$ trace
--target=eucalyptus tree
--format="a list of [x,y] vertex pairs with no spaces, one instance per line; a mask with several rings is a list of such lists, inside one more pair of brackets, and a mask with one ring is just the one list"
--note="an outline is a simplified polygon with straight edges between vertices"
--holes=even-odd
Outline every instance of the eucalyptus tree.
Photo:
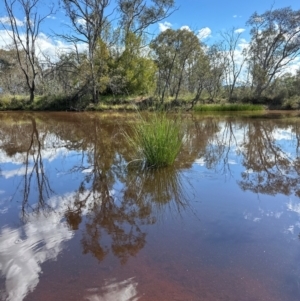
[[158,68],[158,93],[163,104],[166,94],[170,94],[171,96],[175,96],[175,100],[177,99],[182,86],[184,82],[184,79],[190,60],[196,53],[201,51],[201,46],[198,37],[191,31],[184,29],[175,30],[169,29],[161,33],[155,38],[151,44],[151,47],[154,51]]
[[220,44],[214,44],[208,48],[207,53],[209,61],[209,70],[205,77],[205,88],[209,95],[211,102],[212,100],[213,102],[220,92],[222,87],[225,74],[226,60],[226,56],[224,52],[223,50],[222,52],[222,45]]
[[190,71],[188,74],[189,88],[189,92],[194,94],[195,95],[191,103],[193,108],[194,105],[200,100],[202,93],[205,89],[208,83],[209,83],[210,75],[210,62],[209,57],[204,50],[200,49],[202,50],[197,53],[197,55],[192,62],[190,69]]
[[[36,85],[36,80],[39,70],[37,58],[37,39],[40,32],[40,27],[43,21],[53,13],[53,6],[49,7],[49,11],[41,16],[38,12],[41,5],[41,0],[4,0],[4,4],[7,15],[7,20],[2,22],[2,24],[12,41],[12,45],[16,53],[18,64],[25,78],[27,87],[30,94],[30,103],[34,100]],[[23,21],[20,21],[16,16],[18,11],[21,11],[21,15],[23,16]]]
[[130,32],[139,35],[143,34],[146,29],[151,25],[163,20],[169,16],[174,10],[175,0],[153,0],[149,1],[145,0],[117,0],[118,9],[120,13],[120,22],[121,26],[124,30],[125,36]]
[[128,93],[141,94],[147,93],[153,89],[155,85],[155,81],[154,77],[156,70],[154,63],[150,57],[149,48],[147,45],[148,41],[148,27],[168,17],[174,10],[175,0],[117,0],[116,3],[119,21],[119,31],[120,35],[119,40],[119,54],[116,58],[117,69],[116,67],[114,78],[120,78],[121,90]]
[[155,86],[155,77],[157,69],[155,64],[149,56],[149,52],[146,47],[142,47],[142,37],[135,34],[131,32],[129,32],[126,37],[124,50],[118,59],[115,60],[115,68],[119,70],[119,74],[124,80],[123,93],[125,89],[125,91],[130,94],[146,94],[153,90]]
[[[3,93],[8,93],[12,95],[17,94],[22,94],[27,91],[27,87],[26,82],[21,70],[19,67],[17,57],[16,50],[12,49],[10,50],[0,49],[0,86]],[[24,52],[20,54],[21,60],[25,59]]]
[[91,83],[92,87],[92,96],[95,103],[99,101],[99,90],[97,76],[102,71],[98,69],[95,64],[95,55],[97,46],[108,23],[108,16],[106,13],[107,9],[110,4],[110,0],[63,0],[65,11],[71,22],[74,32],[74,33],[62,35],[69,42],[76,44],[80,42],[87,45],[87,60],[90,71],[85,83]]
[[245,47],[239,50],[239,44],[242,32],[235,28],[231,28],[233,29],[220,33],[223,39],[223,43],[224,49],[226,55],[225,60],[226,60],[225,65],[225,79],[228,96],[229,101],[233,100],[232,99],[233,93],[244,65],[246,61],[247,55],[247,50]]
[[251,37],[249,66],[252,77],[252,90],[255,98],[260,98],[263,92],[267,89],[270,84],[300,53],[300,10],[293,10],[289,7],[273,10],[269,10],[260,15],[256,12],[251,16],[247,23],[251,28]]

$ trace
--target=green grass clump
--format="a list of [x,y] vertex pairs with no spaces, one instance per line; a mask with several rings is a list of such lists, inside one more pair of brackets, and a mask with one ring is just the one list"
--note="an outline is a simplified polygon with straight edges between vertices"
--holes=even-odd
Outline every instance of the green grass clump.
[[172,165],[181,149],[182,144],[183,134],[179,120],[179,119],[174,120],[170,118],[164,113],[155,113],[145,118],[139,115],[138,122],[132,125],[132,135],[127,134],[127,137],[133,146],[142,156],[147,167],[152,167],[157,168]]
[[206,104],[204,105],[199,105],[195,106],[194,110],[197,112],[219,111],[229,111],[227,112],[234,111],[260,111],[264,110],[264,106],[260,105],[246,104],[221,104],[223,105],[215,104]]

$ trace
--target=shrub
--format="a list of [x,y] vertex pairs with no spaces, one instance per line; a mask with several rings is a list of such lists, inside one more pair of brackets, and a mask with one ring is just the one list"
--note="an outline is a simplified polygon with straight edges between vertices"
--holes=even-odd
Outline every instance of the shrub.
[[293,110],[298,109],[300,108],[300,97],[298,96],[293,96],[289,98],[284,100],[283,105],[282,103],[282,108],[285,109],[295,109]]

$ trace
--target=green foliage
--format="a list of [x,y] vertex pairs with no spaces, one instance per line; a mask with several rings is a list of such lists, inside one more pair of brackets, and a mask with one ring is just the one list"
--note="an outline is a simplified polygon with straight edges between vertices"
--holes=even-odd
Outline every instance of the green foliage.
[[156,66],[154,62],[149,58],[148,54],[142,52],[145,50],[142,47],[142,38],[137,36],[133,33],[129,32],[125,38],[125,49],[118,60],[116,60],[116,65],[119,70],[120,75],[124,78],[125,82],[125,89],[128,94],[144,95],[154,90],[155,86],[155,82]]
[[96,85],[99,92],[102,93],[106,91],[109,83],[109,64],[111,64],[112,57],[111,59],[108,48],[106,44],[103,40],[99,39],[98,38],[95,53],[95,66],[96,70],[97,78],[98,79]]
[[260,15],[256,12],[251,16],[247,23],[251,28],[250,32],[251,36],[251,40],[249,50],[249,70],[252,76],[252,84],[255,98],[259,98],[262,94],[272,83],[287,65],[287,63],[299,56],[300,50],[300,37],[299,26],[300,10],[293,10],[290,6],[278,9],[271,9]]
[[28,96],[16,95],[4,94],[0,96],[0,110],[28,110],[29,101],[29,97]]
[[[185,29],[171,30],[173,29],[168,29],[157,36],[150,45],[156,56],[156,61],[158,68],[158,86],[157,91],[160,96],[161,102],[162,104],[167,96],[175,96],[176,100],[180,92],[181,92],[185,82],[185,78],[192,78],[190,76],[193,72],[193,66],[199,65],[197,61],[202,59],[203,53],[198,37],[191,31]],[[190,91],[192,82],[191,80],[188,84]]]
[[287,110],[291,109],[293,110],[298,109],[299,111],[300,105],[300,96],[295,96],[297,95],[293,96],[289,98],[288,98],[283,102],[282,107],[283,109],[287,109]]
[[126,134],[126,136],[135,149],[141,154],[147,167],[156,168],[172,165],[180,151],[182,145],[183,133],[181,129],[181,125],[178,118],[175,120],[169,117],[164,113],[156,113],[145,118],[139,115],[138,122],[132,126],[132,135]]
[[223,104],[221,105],[198,105],[194,107],[194,110],[197,112],[220,111],[260,111],[264,110],[264,107],[262,105],[244,104]]

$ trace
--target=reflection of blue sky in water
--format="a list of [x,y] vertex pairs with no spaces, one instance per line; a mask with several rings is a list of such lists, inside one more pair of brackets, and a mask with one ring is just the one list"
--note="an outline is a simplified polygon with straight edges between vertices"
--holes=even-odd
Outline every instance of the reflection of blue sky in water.
[[[39,275],[42,271],[41,265],[48,260],[55,260],[63,249],[64,243],[73,237],[73,231],[70,230],[66,222],[63,221],[66,210],[71,207],[78,195],[74,193],[66,193],[65,195],[52,197],[47,202],[51,209],[48,213],[35,214],[31,212],[27,218],[27,223],[22,227],[15,229],[8,227],[3,227],[0,233],[0,270],[5,279],[5,286],[6,292],[1,292],[0,296],[5,296],[7,301],[21,301],[28,293],[33,291],[39,282]],[[81,213],[86,216],[90,203],[94,202],[95,195],[86,191],[79,196],[86,201],[87,206]],[[106,299],[100,299],[101,300],[120,300],[118,299]],[[124,287],[124,291],[133,291]],[[121,300],[130,300],[132,299],[119,299]],[[90,299],[94,301],[99,299]]]
[[[238,155],[245,150],[243,144],[248,143],[247,131],[249,126],[241,128],[239,125],[233,124],[232,127],[234,131],[231,141],[227,139],[230,135],[228,128],[226,127],[226,123],[219,122],[220,129],[213,138],[210,142],[211,146],[220,147],[220,145],[226,147],[230,147],[228,164],[237,164],[237,155]],[[275,128],[271,133],[275,143],[281,148],[282,152],[279,154],[290,159],[294,160],[297,156],[295,152],[295,139],[296,135],[293,131],[291,125],[285,129]],[[196,159],[195,163],[201,166],[205,166],[205,158],[201,157]],[[272,157],[268,158],[272,161]]]
[[[34,290],[39,281],[39,275],[42,271],[41,264],[48,260],[55,260],[63,248],[63,242],[72,238],[73,234],[68,228],[66,223],[61,221],[63,216],[64,210],[58,200],[57,203],[53,208],[55,210],[46,215],[41,214],[39,215],[30,214],[28,218],[28,223],[22,227],[15,229],[4,227],[0,233],[0,267],[1,273],[5,278],[6,293],[3,293],[8,301],[21,301],[29,292]],[[54,204],[54,199],[51,204]]]
[[[249,139],[247,131],[249,130],[249,124],[240,126],[236,123],[232,123],[233,135],[229,144],[229,138],[230,134],[225,122],[219,122],[220,129],[208,143],[207,148],[209,150],[224,146],[224,149],[219,158],[216,156],[217,160],[211,171],[208,167],[208,163],[205,156],[201,156],[194,161],[193,169],[198,171],[201,176],[207,178],[220,179],[220,171],[225,171],[221,177],[226,178],[227,191],[230,191],[230,184],[235,192],[235,183],[239,181],[242,173],[252,174],[256,172],[251,169],[245,170],[243,163],[243,159],[245,148],[245,144],[249,143]],[[280,192],[275,195],[276,199],[282,201],[276,202],[272,194],[268,195],[260,192],[257,193],[257,203],[247,202],[243,210],[243,218],[249,222],[262,223],[267,223],[273,220],[277,220],[277,225],[281,233],[287,235],[292,239],[297,239],[297,236],[300,231],[300,205],[298,196],[292,196],[293,190],[290,195],[284,195]],[[297,158],[296,132],[293,132],[293,126],[286,126],[286,128],[274,128],[270,133],[271,141],[278,147],[277,152],[278,156],[286,159],[291,168]],[[246,192],[246,195],[240,191],[241,199],[245,201],[251,196]],[[298,177],[295,169],[290,169],[289,177]],[[275,161],[273,153],[268,153],[268,160]],[[286,175],[286,170],[280,168],[280,174]],[[227,169],[221,167],[227,165]]]
[[85,299],[89,301],[137,301],[140,299],[137,295],[137,284],[134,280],[134,278],[130,278],[121,282],[117,282],[114,280],[109,281],[99,290],[98,288],[92,289],[87,290],[87,294]]
[[[22,201],[22,184],[24,180],[24,175],[31,172],[33,164],[32,157],[29,157],[29,163],[27,172],[24,165],[25,159],[25,153],[17,153],[9,157],[4,151],[0,150],[1,173],[1,181],[4,185],[5,191],[1,186],[0,197],[0,216],[4,218],[0,222],[0,273],[5,281],[5,287],[0,293],[0,299],[11,301],[22,301],[30,292],[34,291],[39,282],[39,277],[42,272],[42,264],[50,260],[56,260],[59,254],[63,251],[65,243],[72,238],[74,234],[68,226],[64,215],[67,210],[74,207],[74,203],[79,197],[86,200],[86,205],[82,210],[82,216],[86,215],[95,199],[101,199],[96,191],[90,194],[88,190],[79,194],[75,193],[83,176],[92,172],[91,168],[80,169],[75,172],[69,172],[74,166],[84,164],[89,167],[86,156],[82,162],[82,153],[63,147],[64,141],[56,141],[56,149],[51,142],[51,135],[47,135],[41,154],[46,172],[51,182],[55,184],[54,190],[62,196],[53,196],[47,200],[48,209],[44,212],[29,212],[26,218],[26,224],[18,228],[9,227],[5,223],[5,218],[11,224],[15,222],[20,224],[15,215],[15,208],[19,211]],[[96,301],[137,301],[137,283],[130,279],[120,282],[111,281],[105,284],[103,288],[88,290],[85,300]],[[36,196],[34,192],[29,200],[31,208],[35,208]],[[15,203],[10,202],[14,194]],[[112,189],[109,194],[115,194]]]
[[[11,226],[16,220],[12,207],[20,206],[21,193],[13,198],[18,202],[9,202],[17,183],[21,182],[25,167],[21,166],[25,155],[19,154],[9,157],[0,150],[0,157],[1,167],[1,181],[4,185],[0,188],[0,270],[5,280],[5,290],[0,297],[8,301],[22,301],[26,295],[35,289],[39,282],[39,277],[45,262],[51,260],[55,260],[63,250],[65,242],[69,241],[73,236],[64,219],[65,209],[73,209],[76,196],[71,192],[77,190],[83,177],[91,173],[92,169],[85,158],[83,164],[86,168],[70,173],[71,169],[80,163],[81,154],[63,147],[63,142],[56,141],[57,150],[53,148],[46,138],[47,149],[42,149],[42,156],[47,174],[55,184],[54,191],[63,196],[50,198],[47,203],[51,208],[56,209],[43,214],[29,213],[26,225],[15,229]],[[286,239],[295,240],[300,230],[300,207],[298,198],[282,195],[271,196],[259,194],[262,201],[256,201],[256,196],[251,191],[243,192],[236,185],[246,167],[242,165],[243,145],[247,139],[246,129],[233,124],[235,138],[230,145],[227,162],[232,172],[231,179],[224,183],[224,174],[218,173],[219,167],[224,161],[220,161],[216,169],[207,169],[207,163],[204,156],[195,160],[192,169],[195,176],[192,180],[196,189],[200,187],[197,194],[203,203],[199,205],[199,212],[209,212],[210,208],[214,219],[208,226],[208,237],[215,237],[215,241],[222,241],[227,237],[231,245],[237,235],[246,235],[249,231],[249,237],[254,239],[259,232],[281,234],[280,238],[282,243]],[[111,279],[101,288],[93,288],[85,291],[85,300],[92,301],[135,301],[139,299],[137,293],[137,282],[131,278],[120,282]],[[296,157],[295,136],[290,126],[285,129],[275,129],[272,133],[273,141],[282,149],[280,155],[288,157],[291,163]],[[220,131],[209,141],[210,145],[218,146],[217,141],[221,141],[225,147],[229,146],[223,136],[225,125],[220,122]],[[89,207],[89,199],[83,208],[82,215],[86,215]],[[216,230],[220,232],[220,236],[215,234],[211,224],[216,226]],[[218,216],[216,212],[224,206],[223,210]],[[219,200],[213,196],[220,196],[220,192],[223,199]],[[34,206],[35,199],[30,199],[30,204]],[[80,197],[84,198],[89,196],[83,193]],[[90,196],[91,200],[100,196]],[[29,169],[33,163],[29,160]],[[254,173],[249,168],[248,173]],[[120,191],[124,187],[118,187]],[[241,199],[236,200],[237,196]],[[10,227],[6,226],[9,222]]]
[[244,219],[250,221],[257,223],[261,222],[265,219],[282,219],[282,223],[283,227],[282,232],[286,234],[292,234],[293,239],[296,239],[294,234],[300,233],[300,206],[299,202],[290,200],[285,204],[285,208],[280,208],[273,210],[269,210],[265,208],[261,208],[259,205],[256,210],[250,211],[244,211]]

